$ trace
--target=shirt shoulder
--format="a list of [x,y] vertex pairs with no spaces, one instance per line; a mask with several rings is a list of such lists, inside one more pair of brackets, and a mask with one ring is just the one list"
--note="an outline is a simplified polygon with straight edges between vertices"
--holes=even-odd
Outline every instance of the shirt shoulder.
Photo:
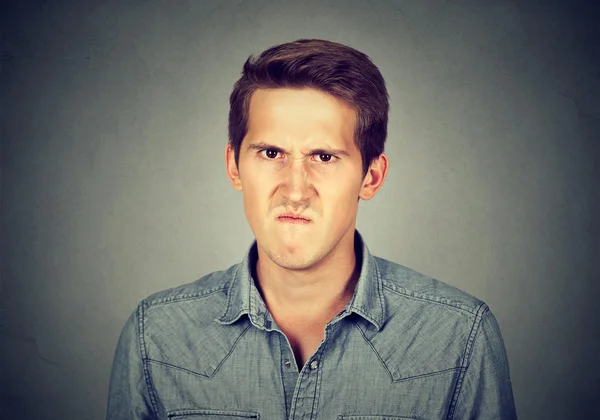
[[483,315],[490,310],[483,301],[453,286],[425,275],[402,265],[374,256],[382,292],[382,302],[385,308],[385,321],[381,329],[363,328],[363,335],[371,344],[385,365],[394,382],[427,377],[433,375],[456,375],[469,363],[466,349],[470,346],[479,327]]
[[415,270],[380,257],[374,257],[380,274],[384,293],[391,293],[406,299],[416,300],[446,307],[450,310],[458,311],[475,315],[489,309],[486,303],[480,299],[458,288],[444,282],[425,275]]
[[146,308],[151,308],[157,306],[162,306],[184,302],[192,300],[200,300],[220,293],[228,289],[235,277],[236,273],[239,268],[239,263],[223,270],[212,272],[192,282],[181,285],[154,293],[143,300],[142,303]]
[[193,282],[155,293],[143,300],[138,306],[137,312],[140,340],[142,344],[143,358],[151,364],[153,371],[159,371],[162,366],[168,366],[172,369],[204,377],[211,377],[237,340],[246,330],[244,322],[233,325],[223,325],[219,321],[228,305],[228,297],[231,284],[235,279],[240,266],[238,264],[221,271],[212,272]]

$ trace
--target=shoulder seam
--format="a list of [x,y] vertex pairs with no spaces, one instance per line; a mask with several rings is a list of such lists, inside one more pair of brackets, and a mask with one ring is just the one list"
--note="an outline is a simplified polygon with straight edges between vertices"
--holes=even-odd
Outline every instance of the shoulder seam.
[[482,302],[476,307],[472,308],[459,302],[436,296],[409,291],[409,290],[401,287],[399,288],[393,288],[387,285],[382,282],[382,286],[386,289],[392,292],[407,298],[416,300],[425,301],[434,304],[440,304],[455,310],[466,313],[471,316],[476,315],[478,309],[480,305],[486,303]]
[[471,328],[463,356],[461,371],[454,390],[448,413],[447,420],[452,420],[454,414],[465,376],[469,366],[469,362],[472,354],[476,337],[481,329],[480,327],[482,323],[483,316],[490,310],[486,303],[482,302],[476,309],[475,319]]
[[144,309],[146,305],[143,300],[138,306],[136,313],[138,323],[140,351],[141,354],[145,381],[146,385],[152,408],[156,417],[158,417],[158,409],[157,396],[152,385],[152,380],[148,364],[147,351],[145,340],[145,325],[144,327],[145,313]]
[[149,308],[158,306],[162,306],[183,301],[198,299],[204,298],[216,293],[224,290],[228,288],[230,281],[213,288],[205,290],[195,293],[186,293],[178,294],[162,297],[152,299],[148,298],[144,299],[145,305]]

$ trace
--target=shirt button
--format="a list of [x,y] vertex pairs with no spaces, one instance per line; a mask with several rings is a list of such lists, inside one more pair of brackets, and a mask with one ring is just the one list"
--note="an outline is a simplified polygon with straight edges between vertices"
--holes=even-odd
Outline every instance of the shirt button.
[[284,364],[287,368],[291,367],[291,361],[288,359],[287,358],[284,362]]
[[315,360],[313,360],[310,365],[310,367],[313,371],[314,370],[318,368],[318,362]]

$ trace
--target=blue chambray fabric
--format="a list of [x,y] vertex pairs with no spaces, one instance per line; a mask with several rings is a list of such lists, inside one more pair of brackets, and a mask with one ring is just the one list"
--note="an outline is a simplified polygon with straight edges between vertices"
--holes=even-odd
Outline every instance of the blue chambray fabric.
[[297,366],[289,343],[268,311],[251,275],[257,256],[255,241],[242,262],[226,270],[212,273],[192,283],[154,294],[141,302],[123,327],[115,353],[110,384],[107,420],[142,419],[212,420],[223,419],[310,420],[463,419],[516,419],[516,415],[505,347],[497,321],[486,304],[465,292],[400,265],[371,255],[360,234],[355,230],[357,258],[361,263],[361,273],[352,300],[326,327],[324,340],[304,366]]

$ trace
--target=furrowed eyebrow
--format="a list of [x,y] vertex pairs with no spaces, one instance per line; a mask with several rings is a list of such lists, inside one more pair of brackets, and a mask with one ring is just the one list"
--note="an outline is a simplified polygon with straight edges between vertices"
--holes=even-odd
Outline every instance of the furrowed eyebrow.
[[[319,154],[324,154],[340,156],[345,156],[347,157],[351,155],[347,151],[343,149],[323,148],[313,148],[308,151],[308,155]],[[253,143],[248,145],[246,149],[248,151],[255,150],[259,150],[257,151],[268,149],[287,154],[288,152],[280,147],[273,145],[260,142],[262,143]]]
[[342,155],[348,157],[349,153],[345,150],[341,149],[329,149],[315,148],[317,149],[313,149],[309,150],[309,154],[320,154],[335,155],[337,156]]
[[281,148],[280,147],[265,143],[260,142],[262,143],[252,143],[248,145],[246,149],[247,151],[256,150],[262,150],[267,149],[274,150],[280,152],[286,153],[286,151]]

